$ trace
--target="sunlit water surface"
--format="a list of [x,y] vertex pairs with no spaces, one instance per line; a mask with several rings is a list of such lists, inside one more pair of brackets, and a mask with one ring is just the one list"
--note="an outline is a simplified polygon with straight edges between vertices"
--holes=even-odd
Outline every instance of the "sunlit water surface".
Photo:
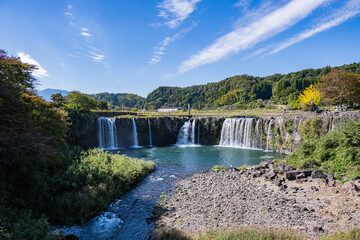
[[148,223],[147,218],[151,217],[153,207],[157,202],[162,192],[169,190],[177,179],[186,177],[190,174],[208,170],[215,165],[223,165],[229,167],[238,167],[244,164],[255,165],[265,160],[276,158],[284,157],[272,152],[260,150],[232,148],[215,146],[204,146],[182,147],[173,146],[175,147],[149,148],[123,149],[118,150],[121,154],[125,154],[131,157],[140,158],[153,161],[157,164],[157,170],[146,178],[134,188],[112,203],[105,212],[100,213],[81,226],[72,226],[64,227],[60,229],[65,235],[70,234],[74,234],[82,240],[104,239],[119,240],[139,240],[151,238],[148,233],[153,227],[152,222]]

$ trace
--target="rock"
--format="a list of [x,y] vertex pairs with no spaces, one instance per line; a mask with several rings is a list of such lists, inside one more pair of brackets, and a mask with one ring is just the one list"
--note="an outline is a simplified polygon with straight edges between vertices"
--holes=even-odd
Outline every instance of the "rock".
[[283,178],[281,179],[280,177],[276,177],[274,181],[274,184],[279,187],[281,186],[284,180]]
[[300,174],[300,172],[296,170],[292,170],[294,171],[289,171],[285,172],[285,178],[289,180],[295,180],[296,178],[296,176]]
[[275,170],[274,165],[272,163],[268,165],[268,168],[271,170]]
[[302,172],[300,173],[304,173],[305,177],[307,177],[311,176],[311,175],[313,171],[314,170],[309,169],[305,169],[300,171]]
[[360,180],[360,176],[356,176],[351,180]]
[[328,181],[334,181],[334,175],[330,174],[328,175],[327,176]]
[[319,226],[315,226],[314,228],[313,226],[313,231],[317,233],[321,233],[325,231],[324,230],[323,227]]
[[306,176],[303,172],[301,173],[297,175],[296,174],[296,179],[301,179],[306,178]]
[[263,175],[263,177],[265,177],[267,179],[271,180],[275,178],[276,177],[276,173],[272,170],[268,172]]
[[263,162],[260,166],[263,168],[268,168],[269,164],[269,162]]
[[286,165],[284,163],[280,162],[277,167],[277,171],[281,174],[283,174],[285,171],[285,167]]
[[311,178],[317,178],[326,179],[327,177],[323,172],[319,170],[316,170],[311,173]]
[[292,171],[293,170],[293,166],[291,165],[285,165],[285,169],[284,170],[285,172]]
[[261,176],[261,172],[259,171],[257,171],[253,173],[252,176],[254,178],[260,177]]

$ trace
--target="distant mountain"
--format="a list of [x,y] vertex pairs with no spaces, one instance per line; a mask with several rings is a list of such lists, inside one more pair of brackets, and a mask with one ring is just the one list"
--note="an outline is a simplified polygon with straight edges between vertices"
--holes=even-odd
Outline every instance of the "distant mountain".
[[60,93],[64,96],[68,95],[70,92],[66,90],[57,89],[53,89],[47,88],[49,89],[45,89],[37,92],[39,96],[41,96],[44,100],[49,101],[51,101],[51,95],[56,93]]

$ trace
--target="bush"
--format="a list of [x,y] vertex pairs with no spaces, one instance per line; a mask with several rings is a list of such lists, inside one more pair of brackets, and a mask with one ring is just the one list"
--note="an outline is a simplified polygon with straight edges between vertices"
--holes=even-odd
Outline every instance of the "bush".
[[289,156],[285,160],[286,162],[298,168],[308,168],[308,167],[321,169],[325,172],[334,174],[337,173],[346,176],[351,176],[356,174],[360,174],[360,123],[359,119],[354,121],[348,121],[337,129],[333,131],[328,132],[324,137],[320,138],[317,137],[317,133],[312,132],[312,130],[307,133],[312,136],[316,136],[303,143],[299,150]]
[[82,155],[79,160],[74,162],[68,169],[61,180],[60,184],[64,186],[67,190],[56,196],[52,200],[52,210],[49,210],[52,222],[69,223],[82,223],[98,212],[104,210],[114,199],[119,197],[132,186],[143,179],[146,175],[155,170],[155,165],[153,162],[135,159],[130,158],[124,155],[115,154],[111,154],[105,151],[97,149],[93,149],[82,153]]

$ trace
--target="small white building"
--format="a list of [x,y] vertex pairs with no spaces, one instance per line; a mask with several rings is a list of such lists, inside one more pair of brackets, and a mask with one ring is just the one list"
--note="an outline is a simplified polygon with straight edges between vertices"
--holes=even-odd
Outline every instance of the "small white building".
[[158,109],[157,108],[157,112],[161,112],[165,113],[176,112],[184,109],[181,107],[163,107]]

